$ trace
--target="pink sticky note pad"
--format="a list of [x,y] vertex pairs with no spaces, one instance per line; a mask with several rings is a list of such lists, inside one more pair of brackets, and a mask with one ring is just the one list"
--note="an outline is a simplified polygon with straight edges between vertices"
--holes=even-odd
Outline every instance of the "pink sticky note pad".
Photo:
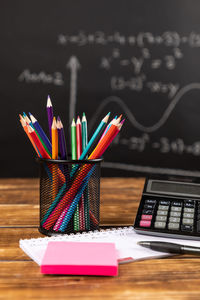
[[116,276],[118,272],[117,252],[114,243],[104,243],[82,242],[58,242],[49,242],[41,264],[41,274],[60,274],[83,275],[95,275],[112,276]]

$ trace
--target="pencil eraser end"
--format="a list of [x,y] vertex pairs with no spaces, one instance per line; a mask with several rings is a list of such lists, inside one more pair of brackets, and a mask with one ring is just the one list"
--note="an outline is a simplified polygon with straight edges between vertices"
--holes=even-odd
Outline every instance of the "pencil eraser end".
[[117,252],[114,243],[90,242],[67,242],[56,241],[52,242],[49,242],[43,258],[40,270],[42,274],[57,274],[80,275],[93,275],[110,276],[114,276],[118,275],[118,271]]

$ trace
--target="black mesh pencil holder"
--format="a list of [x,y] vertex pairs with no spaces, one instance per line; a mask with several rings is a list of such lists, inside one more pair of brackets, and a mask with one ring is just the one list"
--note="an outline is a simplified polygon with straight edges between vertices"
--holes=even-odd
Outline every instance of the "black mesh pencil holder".
[[72,233],[90,231],[99,229],[100,211],[100,164],[103,159],[87,160],[83,161],[75,160],[71,161],[36,158],[40,168],[40,222],[39,231],[45,235],[49,235]]

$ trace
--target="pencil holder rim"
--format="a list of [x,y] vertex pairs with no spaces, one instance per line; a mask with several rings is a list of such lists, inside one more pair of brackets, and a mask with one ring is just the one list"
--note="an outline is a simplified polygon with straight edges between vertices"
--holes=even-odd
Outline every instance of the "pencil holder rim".
[[60,160],[48,159],[44,158],[36,157],[36,161],[39,163],[47,162],[51,163],[60,164],[100,164],[103,160],[103,158],[94,159],[88,160]]

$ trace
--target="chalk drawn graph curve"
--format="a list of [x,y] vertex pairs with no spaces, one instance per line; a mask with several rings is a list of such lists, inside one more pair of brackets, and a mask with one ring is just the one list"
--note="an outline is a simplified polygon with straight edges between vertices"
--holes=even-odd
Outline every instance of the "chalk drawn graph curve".
[[154,125],[150,126],[145,126],[138,122],[133,114],[126,104],[119,97],[115,96],[110,96],[103,100],[94,114],[94,115],[89,124],[90,129],[94,127],[95,122],[101,114],[102,110],[110,103],[113,102],[118,104],[123,110],[126,115],[127,119],[130,121],[133,126],[139,130],[147,133],[151,133],[154,132],[164,125],[167,120],[174,109],[175,107],[184,95],[190,91],[195,90],[200,90],[200,83],[190,83],[179,90],[169,105],[166,109],[161,117]]

